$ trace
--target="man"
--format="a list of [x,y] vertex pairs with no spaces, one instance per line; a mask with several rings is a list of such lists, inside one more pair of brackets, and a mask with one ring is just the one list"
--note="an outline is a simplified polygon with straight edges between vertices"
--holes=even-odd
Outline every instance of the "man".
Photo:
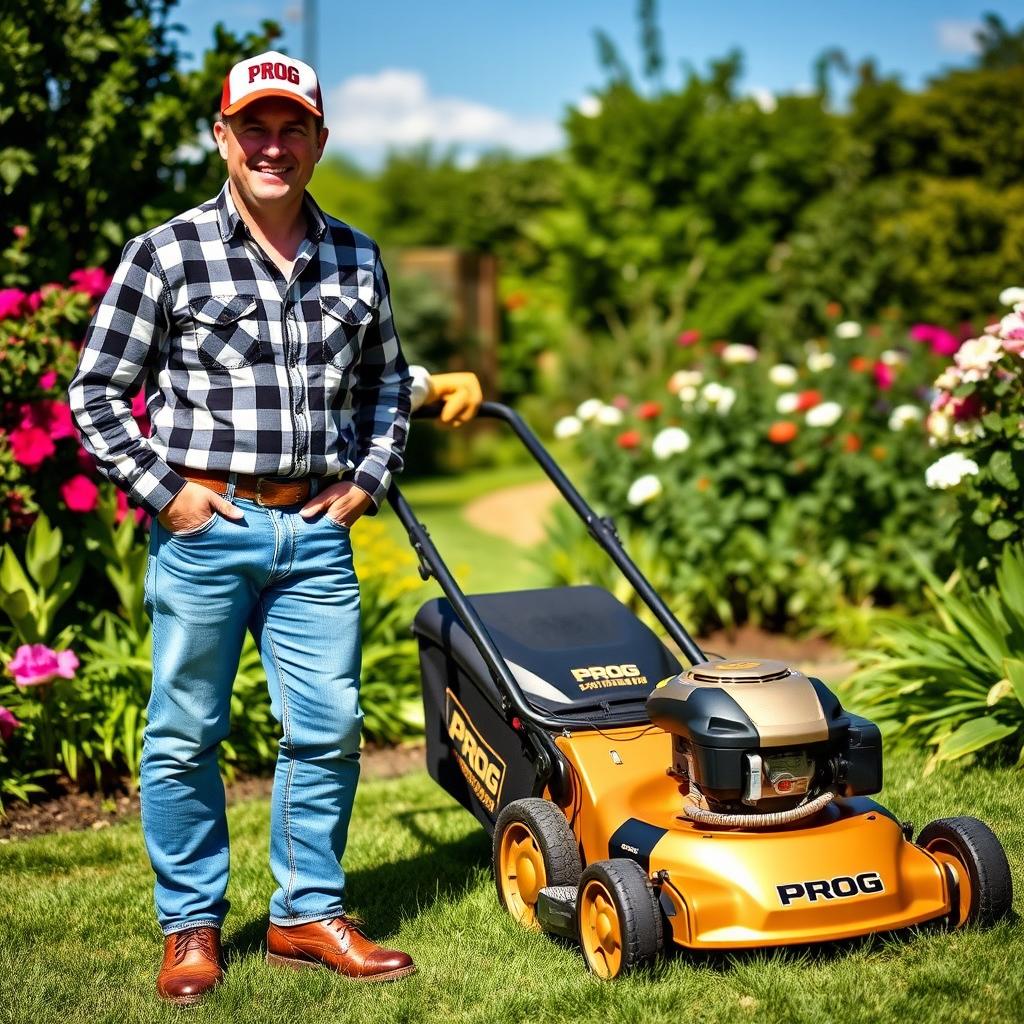
[[[223,978],[219,931],[227,910],[228,840],[217,751],[229,728],[230,693],[246,628],[253,631],[266,669],[273,710],[282,727],[271,809],[270,861],[277,886],[270,903],[268,962],[296,967],[321,965],[359,980],[392,980],[416,970],[408,954],[379,948],[345,914],[342,857],[359,768],[359,599],[347,529],[360,515],[376,512],[402,463],[413,382],[393,326],[387,277],[373,240],[319,210],[305,190],[327,141],[319,84],[311,66],[273,51],[235,64],[225,82],[215,138],[229,178],[219,196],[132,240],[92,323],[68,395],[83,441],[107,476],[154,516],[145,590],[153,627],[153,681],[141,767],[142,822],[155,879],[155,902],[166,945],[156,988],[162,998],[181,1005],[197,1002]],[[481,397],[473,375],[420,376],[415,388],[420,398],[446,398],[445,418],[457,424],[472,417]],[[130,398],[144,384],[153,436],[142,437],[130,413]]]

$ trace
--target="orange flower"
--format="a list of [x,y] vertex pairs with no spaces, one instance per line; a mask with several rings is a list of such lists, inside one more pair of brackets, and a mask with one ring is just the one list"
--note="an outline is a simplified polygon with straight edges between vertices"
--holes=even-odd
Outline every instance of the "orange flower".
[[844,438],[844,450],[849,453],[854,453],[859,451],[862,447],[862,443],[859,437],[855,434],[851,433],[847,433]]
[[618,446],[626,450],[631,450],[637,448],[642,442],[642,437],[638,431],[632,430],[624,432],[618,436],[617,441]]
[[796,407],[798,411],[806,411],[820,404],[823,400],[820,392],[816,390],[807,390],[799,393]]
[[872,364],[870,360],[863,356],[859,355],[853,357],[849,363],[849,367],[852,371],[860,373],[866,372],[870,369]]
[[516,291],[509,294],[504,301],[505,308],[511,311],[518,309],[526,305],[528,301],[526,294],[521,291]]
[[640,404],[637,410],[637,416],[642,420],[649,420],[657,418],[662,413],[662,406],[659,402],[653,401],[647,401]]
[[826,316],[833,319],[837,318],[843,313],[843,307],[839,302],[833,301],[826,304],[825,310]]
[[798,429],[795,423],[788,421],[777,421],[769,428],[767,436],[770,442],[777,444],[786,444],[792,441],[798,435]]
[[881,445],[874,445],[871,450],[871,456],[877,461],[883,461],[887,456],[887,449]]
[[696,482],[696,489],[700,492],[705,492],[709,489],[711,482],[709,478],[705,476],[700,476]]

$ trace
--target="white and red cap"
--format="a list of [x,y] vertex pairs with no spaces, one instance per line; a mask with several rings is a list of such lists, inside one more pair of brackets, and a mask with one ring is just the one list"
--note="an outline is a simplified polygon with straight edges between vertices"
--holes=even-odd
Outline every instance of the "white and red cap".
[[293,100],[315,116],[323,118],[323,107],[320,87],[316,73],[310,65],[276,51],[269,51],[236,63],[225,78],[221,102],[221,113],[230,116],[255,100],[267,97],[280,97]]

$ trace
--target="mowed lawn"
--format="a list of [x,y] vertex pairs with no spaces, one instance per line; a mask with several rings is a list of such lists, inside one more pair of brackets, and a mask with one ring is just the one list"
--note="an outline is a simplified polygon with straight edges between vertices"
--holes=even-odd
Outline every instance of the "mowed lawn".
[[[265,908],[272,886],[266,863],[268,802],[254,799],[230,808],[233,867],[229,895],[234,905],[225,929],[229,963],[227,981],[206,1004],[184,1011],[159,1003],[152,989],[162,946],[151,910],[151,879],[137,820],[96,832],[46,836],[0,845],[0,1022],[140,1022],[181,1020],[257,1022],[538,1021],[763,1021],[796,1022],[1020,1021],[1024,1012],[1024,927],[1014,918],[992,930],[946,933],[926,928],[899,938],[865,940],[807,950],[716,956],[675,956],[644,975],[605,984],[588,975],[575,948],[519,929],[498,909],[489,867],[489,843],[480,827],[421,772],[398,780],[369,782],[360,789],[347,859],[352,907],[365,915],[374,936],[409,950],[421,965],[418,975],[389,986],[357,985],[324,971],[293,973],[264,964]],[[970,812],[992,823],[1007,846],[1018,892],[1024,892],[1024,804],[1018,771],[962,770],[921,779],[922,759],[914,753],[889,758],[886,803],[919,826],[934,817]]]

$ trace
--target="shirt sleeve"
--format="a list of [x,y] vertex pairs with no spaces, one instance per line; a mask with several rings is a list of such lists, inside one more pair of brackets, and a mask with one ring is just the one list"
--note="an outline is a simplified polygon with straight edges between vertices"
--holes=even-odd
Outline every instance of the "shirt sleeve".
[[162,303],[164,285],[151,248],[145,240],[133,239],[126,247],[112,281],[89,326],[74,377],[69,386],[68,399],[83,446],[96,458],[100,471],[154,517],[172,500],[186,482],[154,451],[131,414],[131,400],[154,363],[161,343],[168,331],[168,318]]
[[370,496],[375,513],[385,497],[393,476],[402,469],[410,415],[412,377],[402,352],[392,315],[388,277],[378,252],[375,266],[376,316],[366,330],[356,377],[354,400],[354,416],[357,450],[353,481]]

